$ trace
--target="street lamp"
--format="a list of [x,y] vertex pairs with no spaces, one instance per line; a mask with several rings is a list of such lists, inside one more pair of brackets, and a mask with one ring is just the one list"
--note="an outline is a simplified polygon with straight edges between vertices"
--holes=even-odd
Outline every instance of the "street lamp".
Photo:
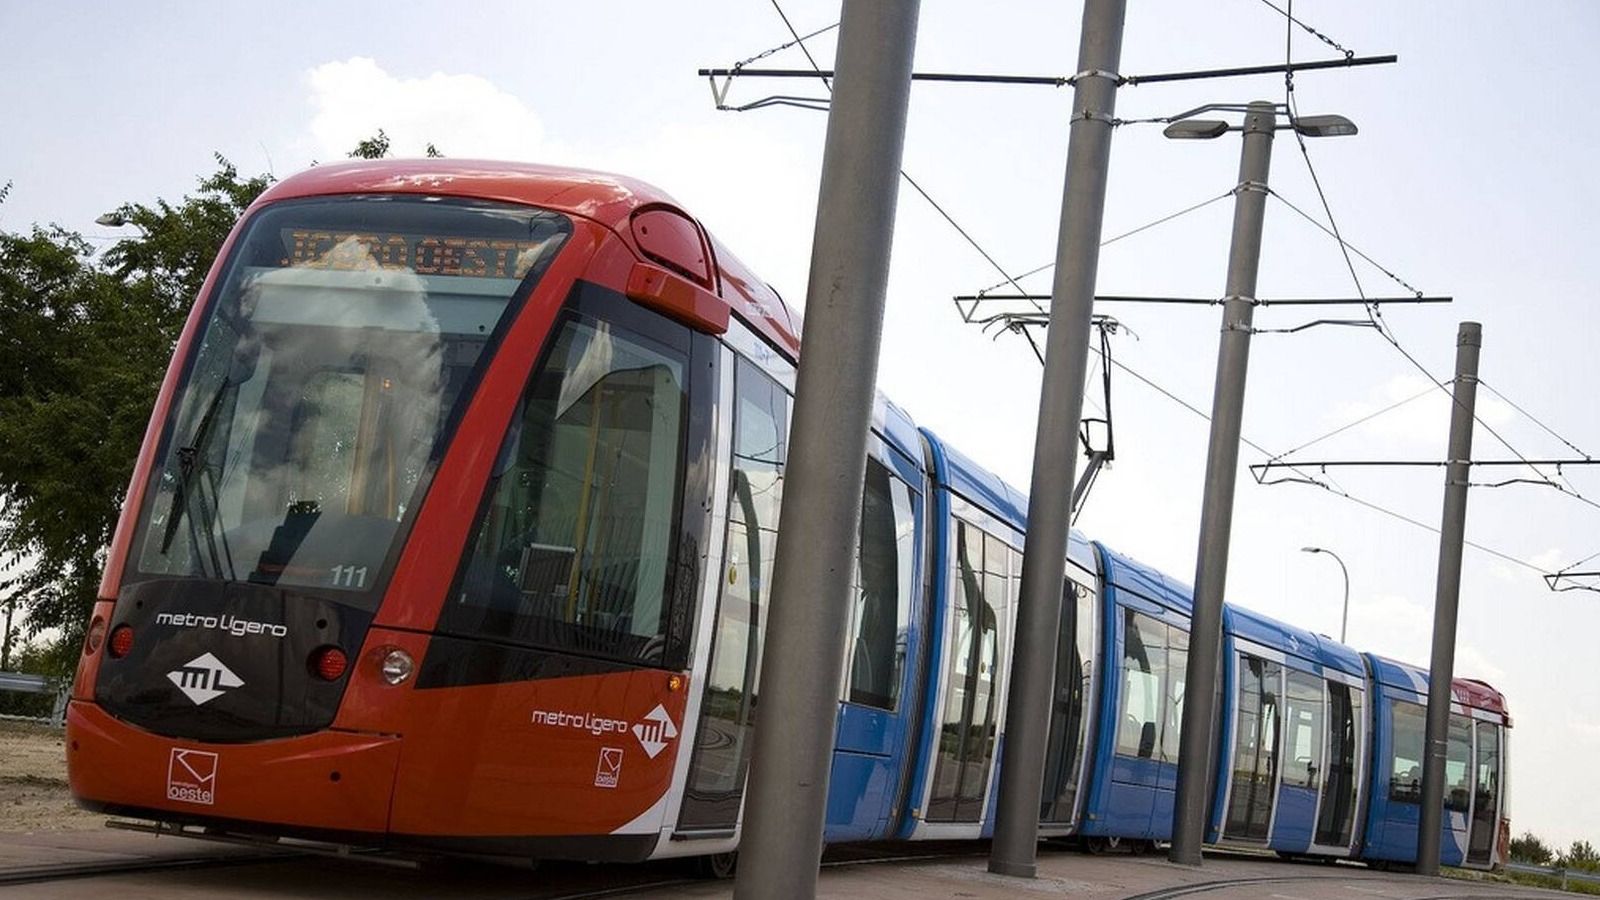
[[[1243,139],[1234,197],[1234,213],[1201,514],[1189,647],[1186,662],[1189,683],[1208,687],[1190,692],[1183,707],[1169,860],[1182,865],[1201,865],[1212,761],[1210,739],[1216,714],[1216,693],[1209,686],[1219,683],[1223,606],[1246,380],[1274,132],[1294,128],[1299,118],[1273,102],[1259,101],[1246,104],[1208,104],[1167,118],[1166,137],[1174,139],[1215,139],[1231,131],[1240,131]],[[1353,132],[1354,126],[1342,118],[1318,116],[1296,134],[1322,135]],[[1212,111],[1243,113],[1240,125],[1198,117]]]
[[1334,558],[1339,565],[1344,578],[1344,601],[1341,621],[1340,642],[1345,643],[1348,615],[1349,593],[1349,582],[1347,569],[1341,558],[1333,551],[1318,547],[1307,546],[1301,548],[1302,551],[1315,554],[1320,553],[1326,554]]
[[107,227],[120,227],[131,223],[118,210],[100,215],[94,220],[96,224]]

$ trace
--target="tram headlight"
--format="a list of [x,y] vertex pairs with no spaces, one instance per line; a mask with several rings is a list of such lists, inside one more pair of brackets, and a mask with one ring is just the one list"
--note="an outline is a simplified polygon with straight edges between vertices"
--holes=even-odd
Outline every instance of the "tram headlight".
[[94,616],[86,634],[84,651],[86,655],[92,655],[98,652],[105,636],[106,628],[106,622],[101,616]]
[[414,661],[411,655],[403,649],[393,648],[386,653],[381,662],[380,671],[385,681],[391,685],[400,685],[410,678],[414,670]]

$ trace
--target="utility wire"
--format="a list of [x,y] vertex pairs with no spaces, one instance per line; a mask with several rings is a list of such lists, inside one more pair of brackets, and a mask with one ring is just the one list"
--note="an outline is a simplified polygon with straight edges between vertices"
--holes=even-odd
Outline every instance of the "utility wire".
[[[1099,246],[1103,248],[1113,243],[1155,227],[1235,195],[1239,189],[1235,187],[1218,195],[1179,210],[1102,241]],[[1014,286],[1018,280],[1024,279],[1054,267],[1056,263],[1051,261],[1021,274],[1014,279],[1008,279],[991,285],[978,291],[979,296],[1009,283]]]
[[[1026,293],[1000,264],[913,178],[902,167],[898,173],[921,196],[1005,279],[1002,284],[1009,283],[1019,293]],[[790,46],[798,45],[813,69],[831,95],[833,90],[828,78],[809,50],[777,0],[770,0],[794,40]],[[1040,312],[1046,311],[1036,300],[1031,303]]]
[[1355,51],[1347,49],[1325,34],[1292,15],[1292,1],[1290,5],[1290,10],[1286,10],[1267,0],[1260,1],[1282,15],[1291,23],[1298,25],[1310,34],[1340,53],[1347,59],[1355,57]]
[[[1350,247],[1343,238],[1309,153],[1304,136],[1296,128],[1290,128],[1294,135],[1328,221],[1328,229],[1338,245],[1357,292],[1364,302],[1368,318],[1376,332],[1415,368],[1455,403],[1459,402],[1445,387],[1444,383],[1436,377],[1400,342],[1384,322],[1380,308],[1367,301],[1367,296],[1351,257]],[[1543,482],[1589,506],[1600,509],[1600,505],[1569,486],[1563,486],[1550,479],[1539,467],[1533,464],[1501,434],[1474,412],[1473,419],[1512,454],[1525,463]],[[1292,126],[1299,118],[1294,92],[1292,64],[1293,19],[1291,0],[1286,15],[1286,40],[1285,105]]]
[[[792,47],[799,45],[804,49],[803,42],[839,27],[839,22],[835,23],[813,31],[803,36],[796,36],[794,40],[763,51],[746,59],[735,63],[732,68],[735,72],[747,65]],[[778,11],[782,16],[782,9]]]
[[1557,433],[1553,429],[1480,378],[1478,383],[1497,397],[1537,425],[1547,433],[1578,454],[1586,459],[1592,459],[1591,455]]
[[[1436,534],[1441,530],[1437,527],[1349,493],[1336,483],[1329,484],[1312,478],[1291,463],[1282,464],[1304,476],[1304,483],[1319,487],[1335,495],[1363,507]],[[1192,413],[1209,422],[1210,415],[1118,360],[1112,359],[1111,364]],[[1539,573],[1545,574],[1544,568],[1488,546],[1469,540],[1464,540],[1466,545],[1495,557]],[[1270,459],[1278,459],[1272,452],[1261,445],[1241,435],[1241,442]]]
[[1436,388],[1431,386],[1420,392],[1330,431],[1322,435],[1284,452],[1278,456],[1272,458],[1269,462],[1279,462],[1283,456],[1287,456],[1297,453],[1323,441],[1356,427],[1400,407],[1432,394]]

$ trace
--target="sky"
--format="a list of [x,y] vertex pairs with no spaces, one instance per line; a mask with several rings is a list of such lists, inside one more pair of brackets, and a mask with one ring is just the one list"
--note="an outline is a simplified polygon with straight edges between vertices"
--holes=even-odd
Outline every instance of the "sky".
[[[420,155],[429,141],[446,154],[578,165],[641,177],[667,190],[797,307],[804,304],[825,114],[786,107],[720,113],[698,68],[731,65],[791,39],[771,2],[480,3],[458,9],[288,0],[269,6],[185,3],[0,5],[0,33],[12,37],[0,66],[0,183],[12,182],[0,229],[55,221],[105,244],[117,236],[93,218],[123,202],[181,197],[222,153],[245,173],[285,175],[344,153],[383,127],[400,155]],[[1586,63],[1600,39],[1600,6],[1581,0],[1524,5],[1471,0],[1300,0],[1294,15],[1357,55],[1399,54],[1398,65],[1299,74],[1294,91],[1301,114],[1342,113],[1360,126],[1359,136],[1309,141],[1306,149],[1345,239],[1419,291],[1455,298],[1452,305],[1385,307],[1390,333],[1435,379],[1450,378],[1459,321],[1484,325],[1475,459],[1515,459],[1484,425],[1526,457],[1571,458],[1600,448],[1593,285],[1600,283],[1599,171],[1600,80]],[[1488,680],[1506,694],[1515,723],[1509,746],[1512,825],[1559,844],[1600,836],[1600,679],[1593,674],[1600,593],[1548,591],[1540,576],[1599,552],[1600,470],[1567,468],[1572,496],[1528,484],[1471,490],[1466,537],[1494,552],[1467,549],[1462,574],[1456,674]],[[879,377],[882,388],[917,420],[1026,490],[1042,370],[1022,339],[963,324],[951,301],[1003,278],[922,196],[901,189]],[[1329,547],[1349,566],[1349,644],[1420,665],[1428,661],[1439,535],[1313,485],[1259,485],[1242,469],[1235,501],[1227,599],[1321,633],[1338,634],[1343,587],[1335,561],[1300,547]],[[918,84],[912,92],[903,168],[1013,277],[1054,258],[1071,94],[1058,88]],[[1450,400],[1372,328],[1326,326],[1253,338],[1244,437],[1279,454],[1410,397],[1419,398],[1286,458],[1443,460]],[[1194,571],[1207,433],[1206,421],[1120,369],[1112,378],[1117,458],[1097,483],[1077,526],[1093,537],[1189,582]],[[1081,5],[1017,0],[963,4],[923,3],[916,56],[918,70],[1067,76],[1074,71]],[[1262,0],[1147,0],[1129,5],[1121,70],[1132,75],[1282,61],[1285,20]],[[1168,142],[1157,125],[1126,125],[1114,135],[1104,234],[1113,237],[1232,189],[1239,141]],[[1098,272],[1101,295],[1222,296],[1232,201],[1227,199],[1105,247]],[[1194,407],[1210,410],[1220,308],[1108,304],[1125,329],[1113,339],[1114,359]],[[1351,297],[1357,291],[1336,244],[1277,198],[1268,204],[1258,297]],[[1442,469],[1330,470],[1326,479],[1354,497],[1435,528],[1441,519]],[[1281,76],[1123,88],[1117,113],[1127,119],[1169,115],[1207,102],[1282,101]],[[1280,133],[1269,182],[1284,200],[1320,219],[1322,206],[1300,147]],[[820,83],[739,80],[727,97],[735,105],[776,93],[821,96]],[[802,35],[838,21],[837,1],[780,0]],[[1271,306],[1257,310],[1257,328],[1290,328],[1326,313]],[[1358,261],[1359,284],[1372,297],[1411,293],[1379,270]],[[1336,58],[1338,51],[1295,28],[1295,59]],[[835,51],[833,31],[806,42],[825,67]],[[1474,482],[1532,475],[1525,470],[1478,469]],[[800,68],[806,59],[790,48],[761,63]],[[1049,271],[1022,282],[1048,293]],[[1246,446],[1242,467],[1265,458]]]

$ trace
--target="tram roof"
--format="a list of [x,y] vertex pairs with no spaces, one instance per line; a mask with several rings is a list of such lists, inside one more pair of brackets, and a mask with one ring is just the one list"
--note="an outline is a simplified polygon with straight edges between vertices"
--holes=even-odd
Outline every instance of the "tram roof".
[[1359,652],[1329,637],[1272,618],[1257,612],[1229,604],[1225,626],[1230,633],[1309,661],[1353,675],[1364,676],[1365,670]]
[[[1430,678],[1428,671],[1416,666],[1369,653],[1367,657],[1375,679],[1383,685],[1408,691],[1425,696],[1429,690]],[[1452,700],[1457,703],[1509,717],[1504,695],[1496,689],[1481,680],[1457,678],[1452,681]]]
[[[316,166],[277,182],[259,197],[255,205],[297,198],[351,194],[394,193],[460,197],[530,205],[588,219],[610,229],[641,257],[629,225],[632,213],[646,206],[667,206],[689,215],[668,193],[641,180],[601,172],[528,163],[479,160],[430,158],[361,160]],[[717,293],[736,314],[792,358],[799,353],[800,318],[770,287],[703,227],[717,264]]]
[[[932,475],[936,483],[953,491],[1019,531],[1025,531],[1028,506],[1027,496],[946,442],[929,429],[923,427],[922,431],[933,448],[934,468]],[[1067,558],[1091,573],[1099,572],[1096,557],[1089,540],[1074,528],[1070,533]]]

